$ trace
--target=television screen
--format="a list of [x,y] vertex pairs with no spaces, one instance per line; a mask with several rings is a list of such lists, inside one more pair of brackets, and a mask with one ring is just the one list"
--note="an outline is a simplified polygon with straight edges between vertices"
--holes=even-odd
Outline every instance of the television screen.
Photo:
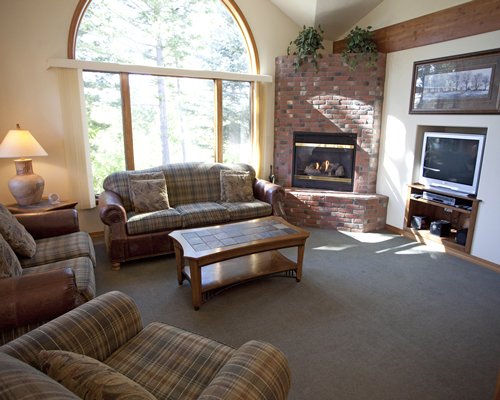
[[434,186],[469,194],[476,194],[479,178],[484,140],[484,135],[474,134],[457,134],[437,133],[425,132],[424,137],[422,160],[421,181],[428,186]]

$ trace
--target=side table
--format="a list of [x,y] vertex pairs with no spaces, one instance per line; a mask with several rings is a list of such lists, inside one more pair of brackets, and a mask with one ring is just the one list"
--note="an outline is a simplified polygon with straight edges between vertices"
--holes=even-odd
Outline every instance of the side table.
[[5,206],[12,214],[35,213],[45,212],[50,211],[64,209],[70,209],[75,207],[79,203],[75,201],[66,201],[62,200],[56,203],[51,204],[47,198],[42,198],[42,200],[35,204],[25,206],[21,206],[17,203],[5,205]]

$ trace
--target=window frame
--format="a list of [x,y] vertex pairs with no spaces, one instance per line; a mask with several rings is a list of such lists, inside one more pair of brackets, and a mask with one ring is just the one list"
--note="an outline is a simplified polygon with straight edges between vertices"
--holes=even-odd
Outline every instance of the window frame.
[[[259,102],[259,93],[254,77],[260,73],[260,69],[258,53],[253,35],[244,16],[234,0],[219,0],[225,5],[237,24],[243,36],[249,57],[250,65],[253,74],[240,74],[210,71],[194,71],[171,68],[131,66],[128,71],[122,64],[120,68],[112,67],[113,71],[105,71],[109,68],[102,69],[97,65],[112,66],[117,64],[81,61],[75,59],[76,46],[78,30],[83,17],[92,0],[80,0],[76,7],[69,30],[67,54],[69,60],[73,60],[81,65],[83,70],[97,72],[116,72],[120,74],[120,85],[122,104],[122,114],[124,145],[125,165],[127,170],[135,170],[133,140],[131,100],[130,95],[129,77],[130,73],[141,73],[134,70],[149,70],[148,75],[167,76],[173,77],[182,76],[193,78],[200,78],[202,74],[204,79],[212,79],[214,84],[214,115],[215,151],[214,158],[216,162],[223,162],[223,152],[222,146],[223,138],[223,104],[222,81],[227,80],[232,80],[250,83],[250,105],[251,109],[250,134],[253,149],[258,148],[258,128],[255,104]],[[61,63],[53,59],[48,65],[61,67]],[[257,166],[260,160],[256,159]],[[258,154],[253,156],[258,158]]]

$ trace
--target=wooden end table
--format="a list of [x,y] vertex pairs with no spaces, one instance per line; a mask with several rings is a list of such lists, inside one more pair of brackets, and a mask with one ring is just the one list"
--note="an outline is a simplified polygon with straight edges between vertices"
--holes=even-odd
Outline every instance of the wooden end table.
[[[193,306],[196,311],[208,297],[217,290],[239,283],[265,276],[282,273],[295,277],[296,281],[300,282],[302,275],[302,268],[305,242],[310,233],[289,223],[280,217],[273,216],[246,221],[221,225],[173,231],[168,235],[173,239],[176,258],[178,282],[181,286],[184,280],[188,280],[191,285]],[[278,249],[297,247],[297,262],[293,261],[281,254]]]
[[75,207],[79,203],[74,201],[60,201],[56,203],[50,203],[47,198],[43,198],[40,202],[30,205],[22,206],[16,203],[12,204],[9,204],[5,206],[12,214],[35,213],[45,212],[50,211],[64,209],[70,209]]

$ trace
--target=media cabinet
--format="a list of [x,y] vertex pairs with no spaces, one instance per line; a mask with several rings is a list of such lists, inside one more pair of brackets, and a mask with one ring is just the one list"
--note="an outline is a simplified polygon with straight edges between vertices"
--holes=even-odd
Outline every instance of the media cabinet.
[[[420,242],[436,242],[441,244],[447,249],[470,254],[478,208],[480,200],[474,198],[427,188],[420,184],[409,184],[405,211],[404,230],[405,235],[414,239]],[[449,236],[443,237],[430,233],[429,226],[432,221],[445,220],[451,222],[451,232]],[[453,199],[454,205],[450,205],[439,201],[435,201],[424,198],[424,191],[431,195],[435,194],[437,198],[444,196],[448,198]],[[419,216],[424,217],[427,222],[427,226],[423,229],[415,229],[412,225],[412,217]],[[464,244],[460,244],[456,242],[457,231],[463,229],[467,229],[466,239]]]

